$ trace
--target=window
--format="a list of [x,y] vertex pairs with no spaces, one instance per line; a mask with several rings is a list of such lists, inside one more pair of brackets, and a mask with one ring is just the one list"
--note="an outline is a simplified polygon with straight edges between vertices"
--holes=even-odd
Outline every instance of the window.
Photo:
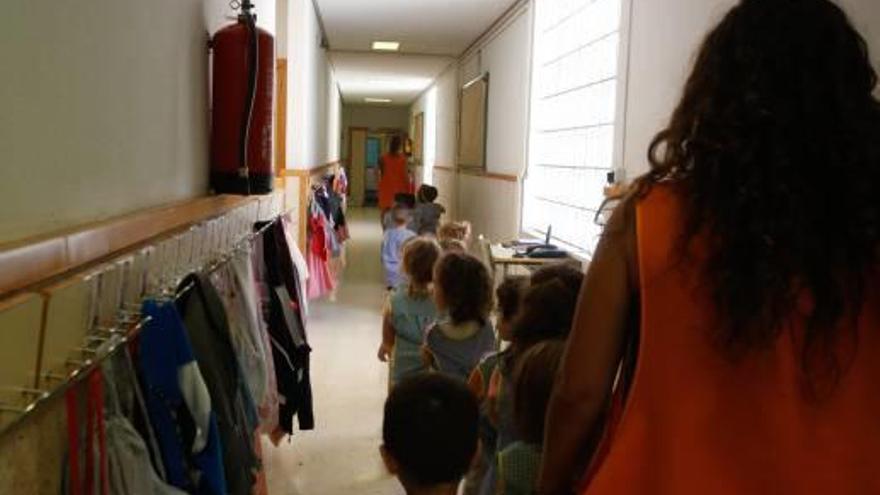
[[424,137],[423,183],[428,184],[433,184],[433,168],[436,162],[437,124],[437,87],[433,86],[426,94],[424,115],[424,128],[423,126]]
[[597,209],[601,205],[608,172],[613,171],[617,106],[617,86],[622,0],[558,0],[535,2],[531,110],[528,167],[523,200],[523,231],[541,236],[552,224],[554,240],[591,254],[601,230],[593,221]]

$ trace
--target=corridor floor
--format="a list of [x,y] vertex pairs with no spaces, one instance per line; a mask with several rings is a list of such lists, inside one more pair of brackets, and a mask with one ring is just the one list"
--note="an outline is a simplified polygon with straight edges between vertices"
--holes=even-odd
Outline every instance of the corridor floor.
[[347,263],[335,301],[322,301],[311,304],[308,328],[310,343],[313,348],[311,370],[316,422],[315,431],[295,433],[291,441],[275,447],[265,440],[263,446],[270,495],[331,495],[354,494],[396,495],[404,493],[396,481],[386,473],[379,454],[383,405],[387,389],[387,367],[376,358],[380,335],[383,289],[380,260],[381,231],[378,211],[352,209],[348,219],[351,237],[347,247]]

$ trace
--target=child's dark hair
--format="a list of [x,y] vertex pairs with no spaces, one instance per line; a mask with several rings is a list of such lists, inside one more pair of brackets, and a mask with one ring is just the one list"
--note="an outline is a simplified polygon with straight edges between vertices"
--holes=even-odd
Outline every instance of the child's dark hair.
[[565,347],[564,341],[559,339],[551,339],[539,343],[533,346],[520,357],[514,370],[513,411],[515,424],[521,439],[527,443],[535,445],[543,444],[545,416],[556,375],[561,362]]
[[423,291],[429,286],[433,279],[434,267],[441,254],[441,250],[438,244],[434,239],[427,237],[414,237],[405,243],[403,247],[402,264],[404,272],[408,275],[410,283],[410,291],[413,292]]
[[470,321],[475,321],[485,325],[493,305],[493,282],[487,268],[480,260],[469,254],[454,251],[450,251],[443,255],[437,263],[434,274],[435,290],[439,291],[446,306],[453,323],[462,323]]
[[521,310],[513,325],[512,339],[516,354],[523,352],[530,346],[544,340],[558,338],[565,339],[569,334],[583,276],[582,272],[575,266],[565,263],[544,266],[532,275],[529,287],[525,290],[521,304]]
[[426,184],[420,186],[418,193],[418,201],[425,203],[433,203],[438,196],[438,192],[437,188]]
[[410,209],[414,209],[416,202],[416,198],[414,194],[406,193],[397,193],[394,197],[394,202],[395,206],[399,206],[404,207]]
[[395,205],[392,209],[391,213],[391,217],[394,223],[398,225],[402,225],[408,223],[410,216],[410,210],[404,206],[400,205]]
[[519,310],[524,292],[529,282],[529,278],[525,276],[509,276],[503,280],[496,290],[496,294],[498,314],[501,319],[506,321],[510,321],[515,317]]
[[401,481],[407,484],[423,487],[459,482],[469,468],[476,452],[478,441],[478,405],[476,399],[463,382],[438,373],[424,373],[402,380],[391,392],[385,404],[383,430],[383,441],[385,450],[399,465]]

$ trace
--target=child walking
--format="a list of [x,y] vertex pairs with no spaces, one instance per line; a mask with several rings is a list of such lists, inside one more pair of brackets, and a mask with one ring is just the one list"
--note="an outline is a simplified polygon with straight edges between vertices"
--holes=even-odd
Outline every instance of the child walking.
[[477,427],[478,417],[478,407],[475,399],[464,384],[460,381],[441,374],[423,373],[404,379],[389,395],[384,409],[382,456],[388,471],[397,477],[405,489],[407,495],[455,495],[461,480],[478,449]]
[[437,235],[440,218],[446,211],[442,205],[435,203],[438,193],[437,188],[424,183],[419,189],[417,193],[417,202],[413,214],[412,229],[420,235]]
[[381,254],[382,261],[385,273],[386,288],[390,290],[394,289],[401,281],[400,264],[403,246],[407,241],[416,236],[416,234],[407,228],[410,212],[406,208],[399,206],[395,206],[391,212],[394,223],[394,227],[385,231],[383,239]]
[[564,339],[551,339],[531,346],[519,359],[513,375],[513,412],[518,439],[500,452],[497,458],[498,488],[497,495],[531,495],[537,492],[536,484],[541,462],[545,417],[550,396],[565,347]]
[[489,468],[482,482],[481,494],[496,494],[498,477],[497,469],[497,455],[519,439],[514,418],[513,376],[516,363],[531,347],[546,340],[565,339],[571,327],[583,275],[579,268],[570,264],[560,263],[543,267],[532,274],[529,281],[522,286],[517,312],[510,325],[504,327],[504,333],[509,335],[511,345],[484,366],[479,367],[482,377],[489,376],[489,382],[482,397],[484,408],[495,429],[496,439],[494,444],[483,448],[496,458],[489,461]]
[[403,378],[426,370],[420,352],[427,328],[437,319],[437,310],[433,300],[431,288],[434,267],[441,253],[440,248],[435,240],[425,237],[412,238],[404,245],[402,259],[402,268],[407,280],[399,285],[393,290],[388,299],[383,317],[382,342],[377,356],[383,362],[388,362],[390,357],[389,391]]
[[[504,351],[498,351],[489,354],[483,358],[471,374],[469,381],[469,386],[480,404],[480,434],[481,448],[479,457],[472,467],[465,479],[463,495],[477,495],[481,493],[481,486],[494,483],[485,479],[496,458],[498,411],[495,402],[489,400],[489,384],[500,360],[504,355]],[[522,298],[529,281],[527,276],[512,276],[503,280],[496,290],[497,309],[496,307],[498,337],[503,342],[509,343],[512,337],[512,329],[515,318],[519,311]]]
[[434,273],[435,290],[434,297],[438,310],[445,315],[427,331],[423,352],[426,365],[438,371],[466,381],[481,358],[495,349],[495,336],[489,317],[493,302],[492,281],[487,269],[481,261],[468,254],[457,252],[447,252],[437,263]]

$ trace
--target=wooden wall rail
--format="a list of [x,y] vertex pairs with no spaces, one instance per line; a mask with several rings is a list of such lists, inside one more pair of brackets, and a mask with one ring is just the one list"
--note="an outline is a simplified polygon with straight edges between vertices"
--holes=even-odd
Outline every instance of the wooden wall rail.
[[499,180],[509,182],[519,182],[519,179],[516,175],[502,174],[491,172],[475,168],[456,168],[445,166],[436,165],[432,168],[445,172],[454,174],[481,177],[486,179]]
[[277,192],[268,195],[247,197],[226,195],[199,198],[118,217],[39,237],[0,245],[0,299],[10,296],[44,283],[51,282],[69,272],[81,269],[160,237],[179,231],[197,223],[220,216],[236,208],[252,202],[266,203],[279,200]]

